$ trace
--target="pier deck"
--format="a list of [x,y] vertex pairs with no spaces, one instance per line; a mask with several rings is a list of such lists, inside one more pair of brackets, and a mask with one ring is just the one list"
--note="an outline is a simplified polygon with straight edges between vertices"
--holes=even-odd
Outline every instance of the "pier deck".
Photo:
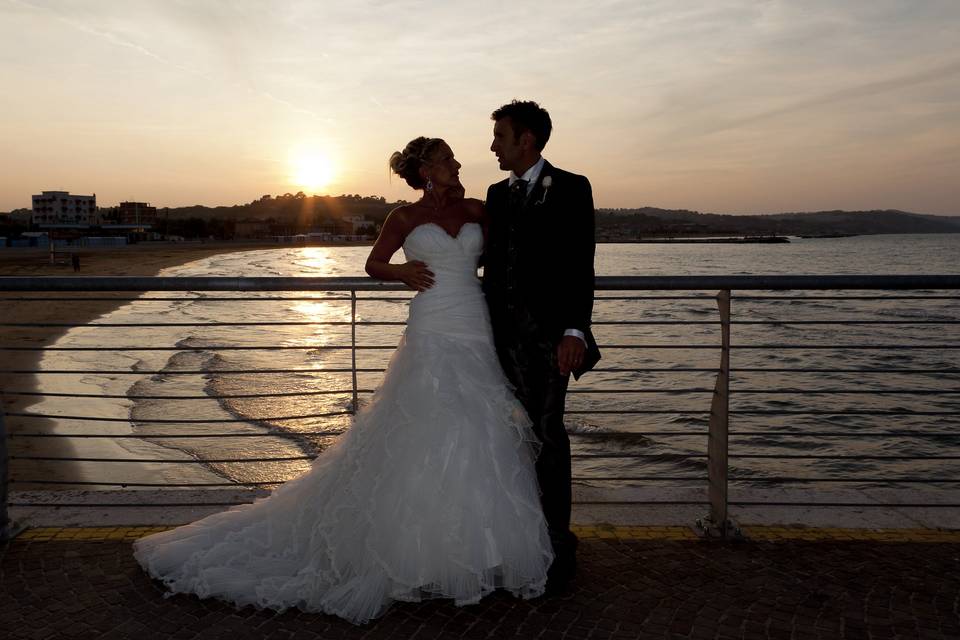
[[578,527],[582,539],[578,577],[567,595],[524,601],[499,592],[473,606],[458,608],[445,601],[395,605],[383,618],[358,628],[334,617],[290,611],[281,614],[247,608],[238,611],[224,603],[184,596],[164,598],[162,587],[142,572],[130,553],[132,540],[159,528],[131,527],[30,529],[3,547],[0,562],[0,624],[5,638],[203,639],[226,638],[423,638],[749,638],[915,638],[960,639],[960,531],[924,529],[825,529],[790,527],[744,527],[744,542],[702,541],[687,527],[636,527],[593,525]]

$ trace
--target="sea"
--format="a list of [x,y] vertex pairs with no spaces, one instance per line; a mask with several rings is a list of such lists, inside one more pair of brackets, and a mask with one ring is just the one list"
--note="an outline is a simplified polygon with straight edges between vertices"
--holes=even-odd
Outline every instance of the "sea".
[[[38,476],[135,486],[282,482],[301,473],[351,425],[352,382],[351,367],[350,294],[309,292],[144,293],[90,324],[69,330],[54,346],[115,348],[119,351],[47,351],[40,370],[87,372],[38,376],[39,390],[92,397],[43,397],[27,410],[57,416],[54,433],[107,435],[112,437],[70,439],[72,451],[87,462],[41,464],[17,469],[21,479]],[[846,487],[912,486],[929,492],[955,491],[960,472],[960,375],[940,370],[960,370],[960,291],[863,292],[735,292],[732,307],[730,474],[735,486],[773,486],[783,481]],[[576,483],[597,487],[702,486],[706,475],[707,430],[721,350],[717,291],[600,291],[594,307],[595,333],[604,353],[599,369],[571,384],[567,405]],[[596,271],[603,276],[925,274],[960,274],[960,234],[797,238],[782,244],[602,244],[597,246]],[[283,247],[220,254],[164,270],[160,276],[361,276],[369,247]],[[362,323],[357,329],[357,363],[360,406],[374,393],[404,326]],[[360,322],[404,322],[409,293],[360,293],[355,312]],[[862,373],[866,369],[911,369],[925,373]],[[750,369],[814,369],[818,372],[745,372]],[[840,320],[883,321],[888,324],[817,324]],[[286,458],[272,461],[236,462],[240,458]]]

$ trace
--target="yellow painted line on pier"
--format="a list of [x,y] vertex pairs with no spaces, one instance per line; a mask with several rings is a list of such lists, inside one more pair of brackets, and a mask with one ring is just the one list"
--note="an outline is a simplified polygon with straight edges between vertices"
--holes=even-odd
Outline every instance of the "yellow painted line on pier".
[[742,526],[741,531],[748,540],[761,541],[815,541],[838,542],[847,541],[949,543],[960,543],[960,530],[931,529],[917,528],[866,529],[856,528],[822,528],[762,526]]
[[117,527],[75,528],[57,528],[53,527],[28,529],[17,536],[17,541],[31,541],[35,542],[52,541],[95,541],[118,540],[134,540],[150,534],[168,530],[174,527],[160,526],[119,526]]
[[[924,529],[878,529],[818,528],[775,526],[744,526],[740,528],[746,540],[769,542],[787,541],[858,542],[907,542],[960,544],[960,530]],[[174,528],[167,526],[119,526],[113,527],[79,528],[35,528],[24,531],[17,537],[18,541],[40,542],[51,541],[131,541],[152,534]],[[572,530],[578,537],[588,539],[638,540],[696,541],[700,539],[693,528],[681,526],[617,526],[606,524],[572,525]]]
[[631,540],[695,540],[699,538],[691,528],[680,526],[618,526],[606,524],[594,524],[590,525],[572,525],[571,529],[579,538],[593,538]]

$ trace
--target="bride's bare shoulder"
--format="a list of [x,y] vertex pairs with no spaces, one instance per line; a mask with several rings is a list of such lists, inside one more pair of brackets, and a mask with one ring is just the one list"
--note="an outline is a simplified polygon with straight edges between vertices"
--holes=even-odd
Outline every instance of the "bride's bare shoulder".
[[404,235],[413,227],[418,214],[415,203],[407,203],[394,208],[387,216],[384,222],[384,228],[390,227],[392,229],[399,231]]

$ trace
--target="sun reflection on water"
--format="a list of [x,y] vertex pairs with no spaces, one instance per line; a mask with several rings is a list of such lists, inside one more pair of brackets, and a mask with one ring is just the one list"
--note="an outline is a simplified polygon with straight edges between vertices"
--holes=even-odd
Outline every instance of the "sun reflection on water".
[[305,247],[299,249],[297,257],[295,261],[297,265],[302,271],[298,275],[311,276],[331,276],[336,269],[332,268],[334,264],[334,260],[331,256],[329,247]]

